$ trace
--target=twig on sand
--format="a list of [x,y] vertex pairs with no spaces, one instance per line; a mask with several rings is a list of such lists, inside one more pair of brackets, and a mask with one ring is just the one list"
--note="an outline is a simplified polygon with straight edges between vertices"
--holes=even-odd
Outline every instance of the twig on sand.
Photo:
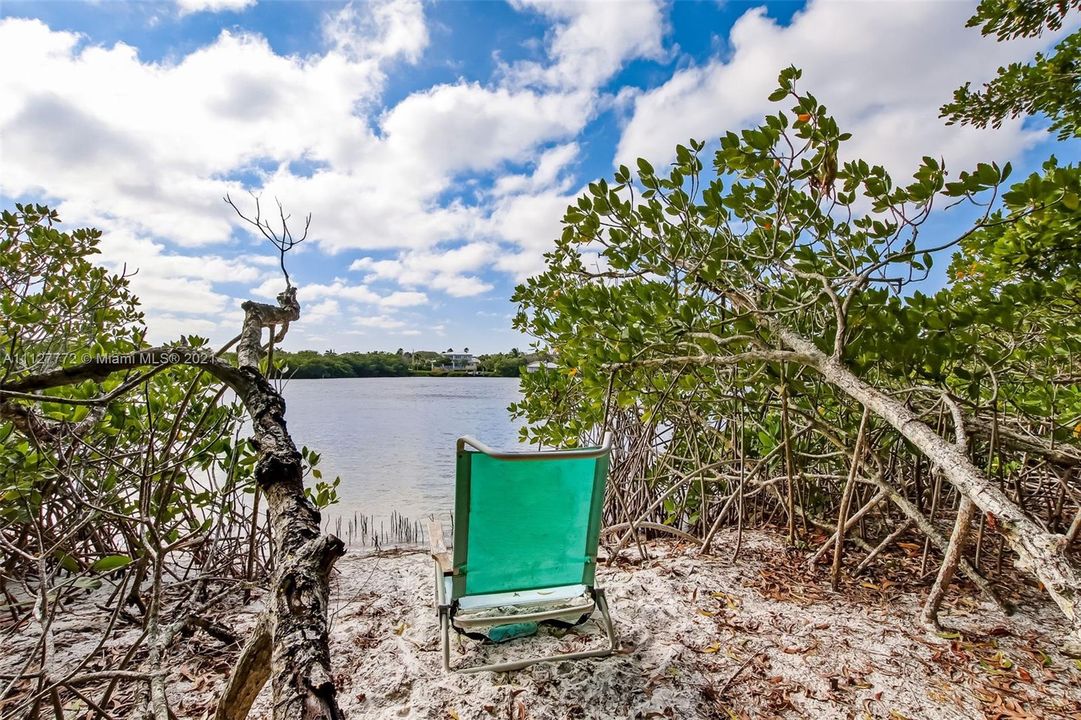
[[723,697],[725,693],[747,666],[760,654],[760,650],[756,650],[748,656],[748,657],[716,692],[717,697]]

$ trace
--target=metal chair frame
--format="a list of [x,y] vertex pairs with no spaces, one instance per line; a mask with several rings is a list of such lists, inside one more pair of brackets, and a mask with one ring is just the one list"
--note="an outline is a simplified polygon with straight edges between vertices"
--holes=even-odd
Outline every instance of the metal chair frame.
[[[607,641],[606,647],[578,652],[549,655],[519,660],[452,669],[450,654],[450,632],[453,626],[465,629],[480,626],[493,626],[512,623],[539,622],[558,619],[568,614],[568,608],[543,609],[543,603],[538,603],[535,611],[465,620],[459,626],[454,626],[456,613],[459,609],[458,602],[447,597],[447,578],[454,578],[454,567],[444,541],[442,526],[436,521],[430,521],[429,533],[435,570],[436,600],[440,630],[443,667],[445,671],[458,673],[503,672],[519,670],[541,662],[555,662],[608,656],[619,650],[619,640],[610,612],[604,590],[595,586],[595,581],[585,584],[586,590],[593,600],[593,614],[599,609]],[[519,461],[543,459],[600,457],[611,452],[611,435],[606,433],[602,446],[595,448],[521,452],[496,450],[469,436],[458,438],[457,451],[461,454],[467,446],[496,459]]]

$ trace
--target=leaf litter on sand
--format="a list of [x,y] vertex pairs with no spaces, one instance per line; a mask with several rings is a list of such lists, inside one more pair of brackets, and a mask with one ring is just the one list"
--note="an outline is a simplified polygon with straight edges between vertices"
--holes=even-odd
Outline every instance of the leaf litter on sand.
[[[824,570],[807,566],[805,554],[786,549],[782,540],[768,533],[745,532],[741,557],[734,563],[722,555],[735,538],[719,534],[715,556],[700,556],[695,547],[668,541],[650,542],[648,563],[622,556],[598,569],[598,584],[604,587],[624,646],[619,654],[601,659],[538,665],[511,674],[449,675],[442,672],[429,557],[420,552],[392,557],[348,556],[339,562],[332,644],[343,709],[350,718],[456,718],[460,720],[576,718],[873,718],[908,719],[1059,718],[1081,720],[1081,672],[1055,650],[1065,626],[1038,596],[1009,619],[988,603],[955,603],[942,616],[963,640],[945,640],[914,624],[923,595],[902,551],[892,575],[847,578],[839,593],[831,590]],[[457,666],[602,647],[602,629],[593,621],[570,631],[542,629],[538,635],[493,647],[452,635],[452,662]],[[268,718],[265,692],[255,709]]]
[[[598,568],[598,583],[605,588],[624,648],[610,658],[536,665],[510,674],[449,675],[442,671],[430,558],[420,551],[351,552],[339,561],[332,584],[331,649],[342,709],[352,720],[446,719],[712,718],[747,720],[754,718],[993,720],[1050,719],[1081,720],[1081,668],[1058,652],[1057,642],[1067,630],[1056,610],[1035,591],[1013,599],[1021,610],[1007,619],[992,604],[973,599],[969,589],[952,591],[942,617],[948,627],[938,635],[914,624],[927,587],[919,586],[916,562],[903,546],[868,574],[845,578],[839,593],[830,589],[827,569],[808,566],[806,554],[787,549],[778,535],[745,531],[741,556],[733,563],[727,556],[735,535],[718,534],[714,556],[700,556],[696,547],[662,540],[649,543],[650,560],[643,563],[625,554]],[[179,718],[208,718],[238,650],[198,632],[171,655],[170,699]],[[452,659],[456,666],[579,650],[604,644],[601,628],[594,621],[570,630],[543,629],[538,635],[492,647],[452,635]],[[224,610],[217,619],[243,636],[260,610],[258,603]],[[252,719],[270,718],[269,693],[265,688],[253,708]],[[63,638],[70,648],[82,647],[97,636]],[[92,604],[83,625],[94,628]],[[28,634],[12,644],[35,642]]]

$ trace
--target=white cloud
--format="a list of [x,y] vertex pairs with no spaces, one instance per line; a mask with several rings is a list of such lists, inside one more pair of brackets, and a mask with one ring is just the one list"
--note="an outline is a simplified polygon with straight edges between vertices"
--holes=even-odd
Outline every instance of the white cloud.
[[416,171],[440,176],[450,171],[491,169],[508,160],[525,160],[538,144],[556,138],[572,136],[586,123],[593,109],[593,95],[581,92],[544,94],[532,91],[487,88],[475,83],[442,85],[411,95],[398,104],[382,119],[381,126],[386,139],[385,152],[397,158],[417,163]]
[[308,306],[303,309],[303,318],[306,324],[313,327],[321,325],[328,321],[340,318],[342,313],[340,305],[337,300],[328,299]]
[[378,260],[368,257],[355,260],[349,270],[365,272],[367,281],[390,280],[407,287],[420,287],[427,286],[442,290],[455,297],[464,297],[481,294],[491,289],[493,285],[467,274],[495,264],[501,251],[497,244],[487,242],[473,242],[449,249],[404,252],[396,259]]
[[357,106],[375,101],[385,82],[383,65],[398,58],[416,60],[427,42],[422,7],[414,0],[352,4],[326,21],[327,53],[305,57],[278,55],[262,36],[225,30],[213,42],[178,59],[159,62],[142,62],[137,49],[119,42],[111,47],[88,45],[78,34],[52,30],[39,21],[11,18],[0,21],[0,62],[4,67],[33,66],[35,73],[0,72],[0,90],[5,98],[0,115],[5,154],[0,190],[12,196],[44,191],[61,200],[59,209],[70,223],[94,223],[109,229],[118,217],[145,234],[186,245],[226,242],[237,224],[221,203],[222,194],[239,191],[241,184],[224,178],[269,162],[274,165],[305,161],[341,167],[375,142],[365,118],[356,114]]
[[[430,249],[440,244],[465,239],[480,239],[497,227],[490,222],[491,205],[454,200],[438,203],[439,195],[455,189],[456,177],[469,172],[499,171],[507,162],[533,164],[532,177],[513,175],[497,181],[495,195],[532,193],[550,186],[574,160],[580,148],[572,141],[549,148],[551,142],[569,139],[581,131],[603,103],[594,86],[606,80],[625,60],[638,55],[657,56],[664,29],[658,2],[626,3],[530,4],[556,23],[550,38],[551,65],[527,63],[508,68],[503,86],[464,82],[440,85],[410,94],[378,119],[379,135],[342,153],[334,167],[303,178],[282,170],[266,180],[265,188],[299,206],[311,209],[319,220],[318,242],[326,250],[403,248],[401,282],[412,287],[427,282],[411,276],[409,253],[425,253],[426,259],[442,253]],[[474,277],[432,272],[425,274],[433,287],[461,296],[485,292],[491,285]]]
[[[298,285],[297,296],[302,305],[317,300],[331,299],[370,304],[378,304],[381,298],[379,294],[364,285],[350,285],[339,279],[335,279],[332,283],[302,283]],[[250,293],[254,296],[272,299],[285,289],[284,280],[279,277],[270,277],[260,285],[251,289]]]
[[455,297],[469,297],[479,295],[491,290],[494,286],[474,276],[458,275],[439,275],[433,279],[432,286],[440,289]]
[[165,277],[157,276],[142,276],[137,282],[133,282],[133,288],[145,306],[154,308],[155,313],[180,313],[209,316],[225,311],[234,304],[232,298],[224,294],[214,291],[211,281],[204,279]]
[[541,154],[531,175],[509,174],[496,179],[491,194],[497,197],[512,194],[517,194],[540,191],[557,184],[564,188],[569,187],[570,177],[564,177],[564,173],[577,159],[580,149],[577,143],[573,142],[555,146]]
[[639,57],[659,59],[664,55],[662,41],[666,28],[662,2],[654,0],[614,0],[606,2],[591,0],[510,0],[516,8],[533,10],[540,13],[556,23],[549,36],[548,51],[553,63],[521,62],[506,69],[508,76],[514,83],[533,84],[562,88],[595,88],[604,83],[628,60]]
[[778,71],[793,63],[805,70],[799,86],[817,96],[837,116],[839,124],[854,135],[846,153],[885,165],[892,171],[911,172],[922,155],[944,156],[951,165],[969,165],[978,160],[1010,158],[1035,141],[1035,136],[1022,130],[1020,122],[1008,122],[997,132],[946,126],[938,116],[938,108],[965,81],[988,78],[999,64],[1029,56],[1033,50],[1050,42],[1050,38],[1000,43],[964,26],[973,9],[970,3],[936,2],[843,3],[814,0],[786,25],[778,24],[761,7],[748,11],[732,26],[729,52],[707,64],[680,70],[661,86],[638,96],[619,144],[616,160],[629,164],[640,155],[659,163],[673,157],[675,145],[691,138],[713,140],[723,132],[760,121],[764,113],[777,111],[765,98],[775,88]]
[[403,254],[396,260],[375,260],[369,257],[358,259],[351,264],[350,271],[369,271],[369,276],[373,279],[390,279],[406,285],[418,285],[428,283],[435,274],[452,274],[479,269],[491,261],[493,254],[497,252],[497,248],[494,244],[483,242],[475,242],[436,252],[416,251]]
[[[411,62],[416,62],[427,45],[429,39],[422,6],[420,0],[400,0],[393,2],[382,0],[362,0],[360,11],[352,1],[338,13],[327,16],[324,23],[324,36],[329,39],[336,48],[356,57],[392,58],[399,55]],[[225,0],[229,2],[241,2],[245,0]]]
[[366,328],[376,328],[386,330],[395,330],[405,328],[408,324],[401,319],[386,315],[361,315],[354,316],[353,321],[355,325]]
[[156,320],[146,341],[153,344],[178,341],[182,336],[197,335],[204,337],[213,337],[219,334],[222,328],[220,323],[208,318],[193,317],[184,315],[179,316],[168,313],[157,315]]
[[[425,304],[429,300],[424,293],[411,291],[395,291],[383,296],[365,285],[353,285],[341,279],[335,279],[330,283],[307,282],[298,284],[297,296],[303,307],[312,302],[332,300],[386,308],[403,308]],[[284,288],[284,279],[272,275],[260,285],[252,288],[250,292],[252,296],[270,299],[275,298]]]
[[[507,254],[488,241],[500,226],[491,222],[492,201],[543,191],[563,176],[579,151],[572,139],[596,113],[602,102],[596,88],[632,56],[659,56],[664,27],[658,2],[604,3],[520,3],[518,9],[536,11],[553,23],[547,42],[550,63],[523,63],[505,69],[491,85],[462,81],[419,90],[375,116],[388,62],[417,62],[429,41],[424,9],[419,0],[383,0],[348,5],[323,19],[323,54],[279,56],[262,36],[226,29],[211,43],[179,57],[148,63],[129,45],[96,46],[74,33],[52,30],[37,20],[0,20],[0,64],[35,66],[33,78],[17,73],[0,74],[0,90],[8,100],[0,109],[0,129],[5,143],[5,166],[0,191],[13,196],[48,193],[68,223],[100,226],[109,233],[120,227],[138,237],[191,248],[231,242],[241,224],[219,200],[226,193],[243,196],[239,176],[254,176],[267,197],[283,197],[290,209],[315,215],[310,245],[329,252],[357,248],[401,250],[399,280],[410,294],[429,287],[462,297],[486,292],[492,286],[478,275]],[[500,171],[509,163],[530,165],[530,175],[513,175],[476,199],[443,199],[465,173]],[[243,0],[185,0],[188,11],[239,6]],[[463,251],[452,249],[445,259],[439,245],[462,246],[485,249],[485,257],[462,265]],[[162,250],[141,266],[198,264]],[[361,302],[380,303],[379,296],[367,287],[341,287]],[[207,282],[226,277],[247,281],[253,274],[220,267],[217,276],[200,276]],[[386,298],[391,305],[421,302],[417,293]],[[418,276],[417,263],[421,259],[432,268]]]
[[492,268],[509,273],[521,280],[543,268],[543,254],[549,250],[561,229],[561,217],[576,195],[567,171],[576,161],[580,152],[579,144],[572,142],[551,147],[537,156],[530,174],[507,174],[496,179],[489,193],[491,200],[486,209],[487,216],[475,215],[470,222],[470,235],[504,241],[504,245],[489,239],[431,248],[407,250],[392,259],[359,258],[350,265],[350,271],[365,272],[367,281],[392,281],[407,287],[432,287],[456,297],[480,295],[492,289],[493,285],[475,276],[483,269]]
[[[140,270],[131,282],[147,311],[153,332],[159,315],[163,327],[175,324],[175,312],[217,313],[235,300],[214,289],[218,281],[252,282],[261,277],[258,267],[212,254],[177,253],[165,248],[230,244],[238,221],[220,200],[226,192],[241,196],[241,183],[227,178],[246,171],[261,175],[259,167],[305,161],[328,165],[347,162],[348,151],[375,142],[364,117],[356,114],[359,104],[376,100],[385,82],[383,64],[396,59],[416,60],[427,41],[421,4],[409,0],[347,6],[324,27],[329,50],[320,56],[279,56],[264,38],[239,31],[223,31],[213,42],[179,58],[144,63],[137,49],[121,43],[108,47],[93,45],[76,33],[52,30],[40,21],[11,18],[0,21],[0,67],[34,66],[35,73],[0,72],[0,134],[5,148],[0,190],[4,195],[50,197],[66,223],[102,227],[104,259],[116,268],[125,263]],[[221,9],[224,3],[189,3],[188,9]],[[364,300],[380,299],[354,290]]]
[[11,19],[0,22],[0,60],[6,68],[25,62],[35,66],[34,76],[13,72],[0,74],[0,89],[8,100],[0,110],[0,126],[5,146],[2,191],[16,196],[42,190],[62,200],[59,208],[67,221],[109,226],[119,217],[143,233],[189,246],[229,240],[234,222],[220,201],[222,194],[239,190],[239,183],[221,179],[267,157],[285,161],[332,156],[347,136],[364,135],[364,123],[353,115],[354,103],[379,91],[382,81],[376,61],[350,62],[333,53],[310,59],[278,56],[262,37],[223,32],[215,42],[190,54],[175,64],[141,63],[136,50],[126,45],[81,47],[75,34],[51,31],[38,21]]
[[385,307],[409,307],[426,304],[428,302],[428,298],[426,294],[422,292],[404,291],[396,291],[381,299],[380,304]]
[[381,299],[379,295],[366,286],[349,286],[337,280],[331,284],[307,283],[298,290],[298,298],[319,298],[332,297],[359,303],[378,304]]
[[181,15],[202,12],[240,11],[256,4],[256,0],[175,0]]
[[569,204],[573,202],[576,193],[561,192],[558,188],[518,195],[501,199],[495,206],[489,221],[490,232],[511,242],[517,250],[502,254],[494,265],[499,269],[512,274],[516,279],[521,280],[542,270],[544,266],[543,254],[552,248],[562,229],[562,218]]
[[257,266],[256,258],[227,258],[216,254],[184,255],[168,251],[163,243],[155,242],[119,227],[103,236],[100,247],[102,254],[101,259],[112,268],[119,270],[124,267],[137,273],[133,281],[137,289],[140,278],[152,277],[167,279],[177,277],[200,279],[208,281],[220,281],[225,278],[232,282],[248,283],[257,281],[265,275],[266,271]]
[[[111,270],[128,276],[131,289],[139,298],[149,317],[149,336],[152,341],[174,340],[182,333],[204,333],[216,338],[239,331],[241,317],[238,309],[242,300],[215,289],[215,284],[225,278],[235,282],[254,282],[265,276],[266,271],[246,258],[227,258],[217,254],[185,255],[171,252],[162,244],[139,237],[129,229],[121,225],[102,237],[97,261]],[[192,321],[190,325],[184,326],[184,319]],[[219,332],[212,332],[207,328],[216,328]]]

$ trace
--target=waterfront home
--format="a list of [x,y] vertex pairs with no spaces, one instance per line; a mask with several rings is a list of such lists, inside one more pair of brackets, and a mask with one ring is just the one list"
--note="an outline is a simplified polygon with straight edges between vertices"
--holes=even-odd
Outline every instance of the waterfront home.
[[476,359],[472,354],[465,352],[460,353],[450,352],[441,353],[445,362],[440,366],[443,370],[452,371],[475,371],[477,368]]

